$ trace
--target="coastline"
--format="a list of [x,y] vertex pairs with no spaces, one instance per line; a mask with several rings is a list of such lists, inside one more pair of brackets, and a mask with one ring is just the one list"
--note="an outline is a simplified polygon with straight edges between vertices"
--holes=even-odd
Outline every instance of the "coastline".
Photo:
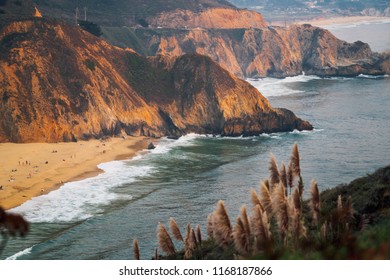
[[101,163],[130,158],[140,151],[147,148],[148,144],[151,140],[146,137],[129,137],[127,138],[109,138],[105,140],[96,140],[82,141],[67,143],[29,143],[25,144],[5,143],[0,143],[0,206],[7,210],[18,206],[34,197],[48,193],[61,187],[64,183],[69,182],[76,181],[95,176],[102,172],[97,166]]
[[340,16],[336,17],[320,17],[312,19],[294,22],[289,24],[310,24],[314,26],[322,27],[326,27],[336,25],[341,25],[358,24],[367,23],[382,22],[386,21],[390,22],[390,17],[385,17],[365,16]]

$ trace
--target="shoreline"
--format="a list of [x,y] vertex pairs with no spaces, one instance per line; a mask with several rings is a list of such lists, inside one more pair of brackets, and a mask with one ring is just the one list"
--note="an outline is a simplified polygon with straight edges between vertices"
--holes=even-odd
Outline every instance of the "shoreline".
[[0,143],[0,206],[7,210],[14,208],[37,196],[43,195],[58,189],[67,182],[79,181],[87,178],[94,177],[103,172],[98,166],[99,164],[112,161],[129,159],[135,156],[137,152],[146,149],[150,141],[157,141],[146,137],[130,137],[126,138],[109,138],[105,140],[94,140],[65,143],[28,143],[24,144],[6,143]]
[[336,25],[336,26],[340,25],[359,24],[381,22],[390,22],[390,17],[385,17],[365,16],[338,16],[334,17],[319,17],[312,19],[306,20],[302,20],[295,22],[289,24],[310,24],[314,26],[323,27],[327,27]]

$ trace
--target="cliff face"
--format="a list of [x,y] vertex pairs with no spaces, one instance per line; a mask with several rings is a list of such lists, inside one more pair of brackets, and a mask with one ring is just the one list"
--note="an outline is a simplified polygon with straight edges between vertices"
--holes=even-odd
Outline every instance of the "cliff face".
[[[225,0],[196,0],[192,1],[178,0],[117,0],[111,1],[97,0],[88,2],[88,19],[102,25],[105,38],[115,45],[132,48],[143,55],[161,55],[176,56],[191,53],[207,55],[226,69],[241,77],[262,77],[266,76],[281,77],[298,75],[303,72],[323,76],[337,75],[354,76],[361,74],[369,74],[376,75],[388,73],[389,56],[372,53],[368,45],[361,42],[349,44],[334,37],[329,31],[308,25],[294,25],[288,28],[268,27],[261,14],[253,11],[238,9]],[[77,0],[61,1],[53,0],[35,1],[43,15],[66,19],[73,23],[76,7],[82,8]]]
[[[338,39],[326,30],[308,25],[294,25],[288,28],[277,27],[230,29],[191,29],[187,30],[179,29],[124,29],[108,28],[104,29],[106,38],[114,44],[122,46],[130,46],[140,52],[152,55],[157,54],[177,56],[186,53],[197,53],[210,56],[224,68],[241,77],[262,77],[266,76],[281,77],[299,75],[303,71],[309,74],[314,74],[322,76],[331,75],[340,75],[353,76],[361,74],[371,74],[376,75],[388,73],[388,69],[384,66],[388,60],[385,55],[373,53],[367,44],[361,42],[349,43]],[[138,45],[133,43],[138,41]]]
[[154,57],[147,59],[130,50],[116,48],[76,27],[64,25],[43,19],[30,19],[0,25],[0,142],[10,141],[14,142],[63,141],[122,134],[156,136],[179,136],[188,132],[230,135],[250,135],[264,132],[312,129],[310,124],[297,118],[292,112],[282,109],[273,109],[262,95],[247,83],[233,76],[207,57],[196,55],[187,55],[179,57]]
[[155,16],[147,18],[147,21],[151,26],[169,28],[223,28],[227,29],[242,28],[262,28],[268,26],[260,13],[248,10],[243,10],[227,8],[211,8],[195,12],[188,10],[179,10],[164,12]]

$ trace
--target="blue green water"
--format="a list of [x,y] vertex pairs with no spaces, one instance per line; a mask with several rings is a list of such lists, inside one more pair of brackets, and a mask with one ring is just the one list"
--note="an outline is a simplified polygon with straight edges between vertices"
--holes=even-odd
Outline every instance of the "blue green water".
[[225,138],[195,135],[188,135],[177,140],[162,139],[154,151],[145,153],[131,160],[108,163],[99,166],[106,172],[94,178],[67,184],[62,188],[47,195],[36,198],[13,210],[24,214],[31,223],[31,232],[26,239],[9,240],[1,258],[36,259],[132,259],[132,238],[139,238],[142,258],[150,259],[157,244],[156,231],[158,222],[166,223],[170,217],[175,217],[183,231],[188,222],[194,226],[199,222],[204,232],[207,218],[218,200],[223,199],[231,216],[235,218],[241,205],[250,203],[249,189],[258,188],[260,180],[266,179],[269,156],[272,152],[280,162],[288,162],[292,145],[297,142],[300,148],[303,179],[307,187],[312,179],[316,179],[321,189],[330,188],[371,172],[380,167],[390,164],[390,77],[369,77],[321,79],[316,77],[299,76],[282,80],[270,79],[250,81],[266,95],[274,107],[286,107],[313,124],[316,129],[312,132],[279,133],[248,138]]

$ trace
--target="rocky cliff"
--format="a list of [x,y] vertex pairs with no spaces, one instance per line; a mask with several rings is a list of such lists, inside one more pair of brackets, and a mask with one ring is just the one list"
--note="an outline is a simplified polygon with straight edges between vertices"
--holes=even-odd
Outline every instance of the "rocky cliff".
[[105,37],[115,45],[124,46],[129,46],[141,53],[152,55],[160,54],[170,56],[175,56],[187,53],[197,53],[207,55],[220,64],[224,68],[241,77],[262,77],[266,76],[281,77],[298,75],[303,72],[323,76],[355,76],[361,74],[369,74],[376,75],[389,73],[388,68],[389,56],[372,52],[369,46],[362,42],[348,43],[338,39],[327,30],[309,25],[293,25],[288,28],[274,27],[230,29],[160,29],[104,28]]
[[[355,76],[361,74],[379,75],[388,73],[389,55],[373,53],[367,44],[361,42],[347,43],[338,39],[326,30],[308,25],[294,25],[287,28],[268,26],[261,15],[256,12],[237,8],[223,0],[196,0],[192,1],[178,0],[120,0],[108,1],[99,0],[87,2],[89,19],[101,25],[106,39],[117,46],[133,48],[139,53],[146,55],[162,55],[175,56],[191,53],[207,55],[226,69],[241,77],[262,77],[266,76],[281,77],[298,75],[303,72],[323,76]],[[80,18],[83,18],[83,8],[79,1],[37,0],[37,5],[42,11],[43,16],[51,16],[65,18],[73,23],[75,18],[75,8],[79,8]]]
[[159,27],[180,29],[181,28],[221,28],[225,29],[244,28],[262,28],[268,26],[260,13],[248,10],[243,10],[228,8],[210,8],[194,12],[190,10],[177,10],[166,12],[153,16],[147,18],[147,22],[150,26]]
[[310,124],[297,118],[292,112],[284,109],[274,109],[260,93],[246,82],[238,79],[207,57],[199,55],[188,55],[167,58],[162,56],[147,58],[141,56],[129,49],[125,50],[110,45],[105,41],[95,37],[75,26],[64,25],[46,18],[32,18],[19,21],[9,21],[1,20],[0,29],[0,142],[10,141],[14,142],[67,141],[119,134],[157,136],[179,136],[190,132],[229,135],[250,135],[265,132],[313,129]]

